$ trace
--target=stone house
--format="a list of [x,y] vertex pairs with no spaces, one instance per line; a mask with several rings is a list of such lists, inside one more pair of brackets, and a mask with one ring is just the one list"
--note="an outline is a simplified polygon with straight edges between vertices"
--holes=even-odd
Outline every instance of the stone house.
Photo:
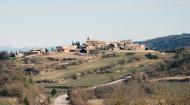
[[86,44],[85,42],[86,46],[92,46],[96,48],[97,49],[102,49],[106,48],[106,41],[93,40],[87,39]]
[[61,46],[58,46],[56,47],[57,51],[62,52],[68,52],[66,53],[71,52],[78,52],[80,50],[78,50],[76,45],[65,45]]
[[122,41],[118,42],[118,46],[120,50],[125,50],[138,51],[144,51],[145,49],[145,45],[136,44],[131,41],[133,40],[120,40]]
[[15,56],[17,58],[25,57],[24,56],[24,54],[19,52],[20,51],[16,51]]
[[38,48],[40,49],[34,49],[30,50],[30,53],[33,54],[41,54],[46,52],[46,50],[42,48]]

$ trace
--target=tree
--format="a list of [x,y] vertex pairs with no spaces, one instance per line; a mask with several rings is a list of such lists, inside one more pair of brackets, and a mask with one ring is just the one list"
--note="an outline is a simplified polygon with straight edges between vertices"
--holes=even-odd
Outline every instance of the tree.
[[48,49],[46,47],[45,52],[48,53]]
[[75,45],[74,41],[72,41],[72,45]]
[[78,49],[81,48],[81,45],[79,41],[73,42],[75,41],[72,41],[72,45],[76,45]]
[[12,52],[10,52],[10,57],[15,57],[15,54]]
[[88,37],[87,40],[88,41],[91,39]]
[[158,59],[158,55],[157,55],[153,53],[154,54],[151,53],[149,53],[145,55],[148,59]]
[[56,87],[54,87],[51,92],[51,95],[54,96],[57,94],[57,90],[54,88]]
[[0,60],[5,60],[9,58],[9,56],[8,52],[4,51],[1,51],[0,54]]
[[31,77],[29,80],[29,83],[33,83],[33,81]]
[[78,42],[80,41],[76,42],[77,48],[81,48],[80,42]]
[[24,99],[24,105],[30,105],[28,100],[26,96]]

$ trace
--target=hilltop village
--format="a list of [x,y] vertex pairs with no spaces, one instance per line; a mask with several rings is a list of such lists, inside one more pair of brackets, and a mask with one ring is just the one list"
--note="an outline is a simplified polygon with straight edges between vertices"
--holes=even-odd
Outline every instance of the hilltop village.
[[[94,54],[99,50],[111,50],[120,52],[121,51],[126,51],[130,52],[131,51],[138,52],[145,51],[146,48],[145,45],[142,45],[134,43],[132,40],[122,40],[113,42],[109,41],[94,40],[89,38],[87,38],[86,42],[81,45],[80,42],[72,42],[72,45],[61,45],[56,47],[55,49],[53,48],[49,50],[44,48],[40,48],[32,49],[29,51],[29,54],[40,54],[52,52],[63,52],[67,53],[72,52],[83,53],[90,54]],[[16,57],[21,57],[24,55],[17,52],[16,53]]]

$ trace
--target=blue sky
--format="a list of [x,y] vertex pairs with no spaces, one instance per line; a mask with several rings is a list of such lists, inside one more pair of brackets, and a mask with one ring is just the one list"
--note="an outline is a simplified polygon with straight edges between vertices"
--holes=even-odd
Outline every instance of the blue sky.
[[42,47],[49,46],[53,46],[63,44],[70,44],[72,40],[84,41],[88,36],[92,38],[106,40],[117,40],[124,39],[143,40],[163,36],[172,34],[189,33],[190,25],[190,0],[0,0],[0,46],[26,47],[33,47],[38,46]]

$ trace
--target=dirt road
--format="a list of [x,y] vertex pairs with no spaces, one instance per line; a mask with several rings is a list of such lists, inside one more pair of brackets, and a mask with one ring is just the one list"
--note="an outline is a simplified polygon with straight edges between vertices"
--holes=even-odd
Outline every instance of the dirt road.
[[125,76],[127,77],[117,80],[116,80],[112,82],[110,82],[103,84],[96,85],[85,90],[89,90],[94,89],[100,87],[109,86],[113,85],[117,83],[119,83],[132,78],[132,76]]
[[53,104],[51,105],[69,105],[69,101],[67,100],[68,96],[68,94],[64,94],[62,95],[55,98],[57,99],[55,99]]
[[176,76],[172,77],[166,77],[153,79],[148,81],[148,82],[152,83],[162,81],[172,81],[173,79],[173,81],[177,80],[181,81],[179,80],[189,80],[190,82],[190,76]]
[[[89,90],[94,89],[99,87],[108,86],[118,83],[119,83],[132,78],[131,76],[126,76],[126,77],[115,81],[103,84],[96,85],[92,87],[86,89],[84,90]],[[68,96],[67,92],[66,94],[56,97],[56,99],[54,101],[53,105],[69,105],[69,101],[67,100]]]

